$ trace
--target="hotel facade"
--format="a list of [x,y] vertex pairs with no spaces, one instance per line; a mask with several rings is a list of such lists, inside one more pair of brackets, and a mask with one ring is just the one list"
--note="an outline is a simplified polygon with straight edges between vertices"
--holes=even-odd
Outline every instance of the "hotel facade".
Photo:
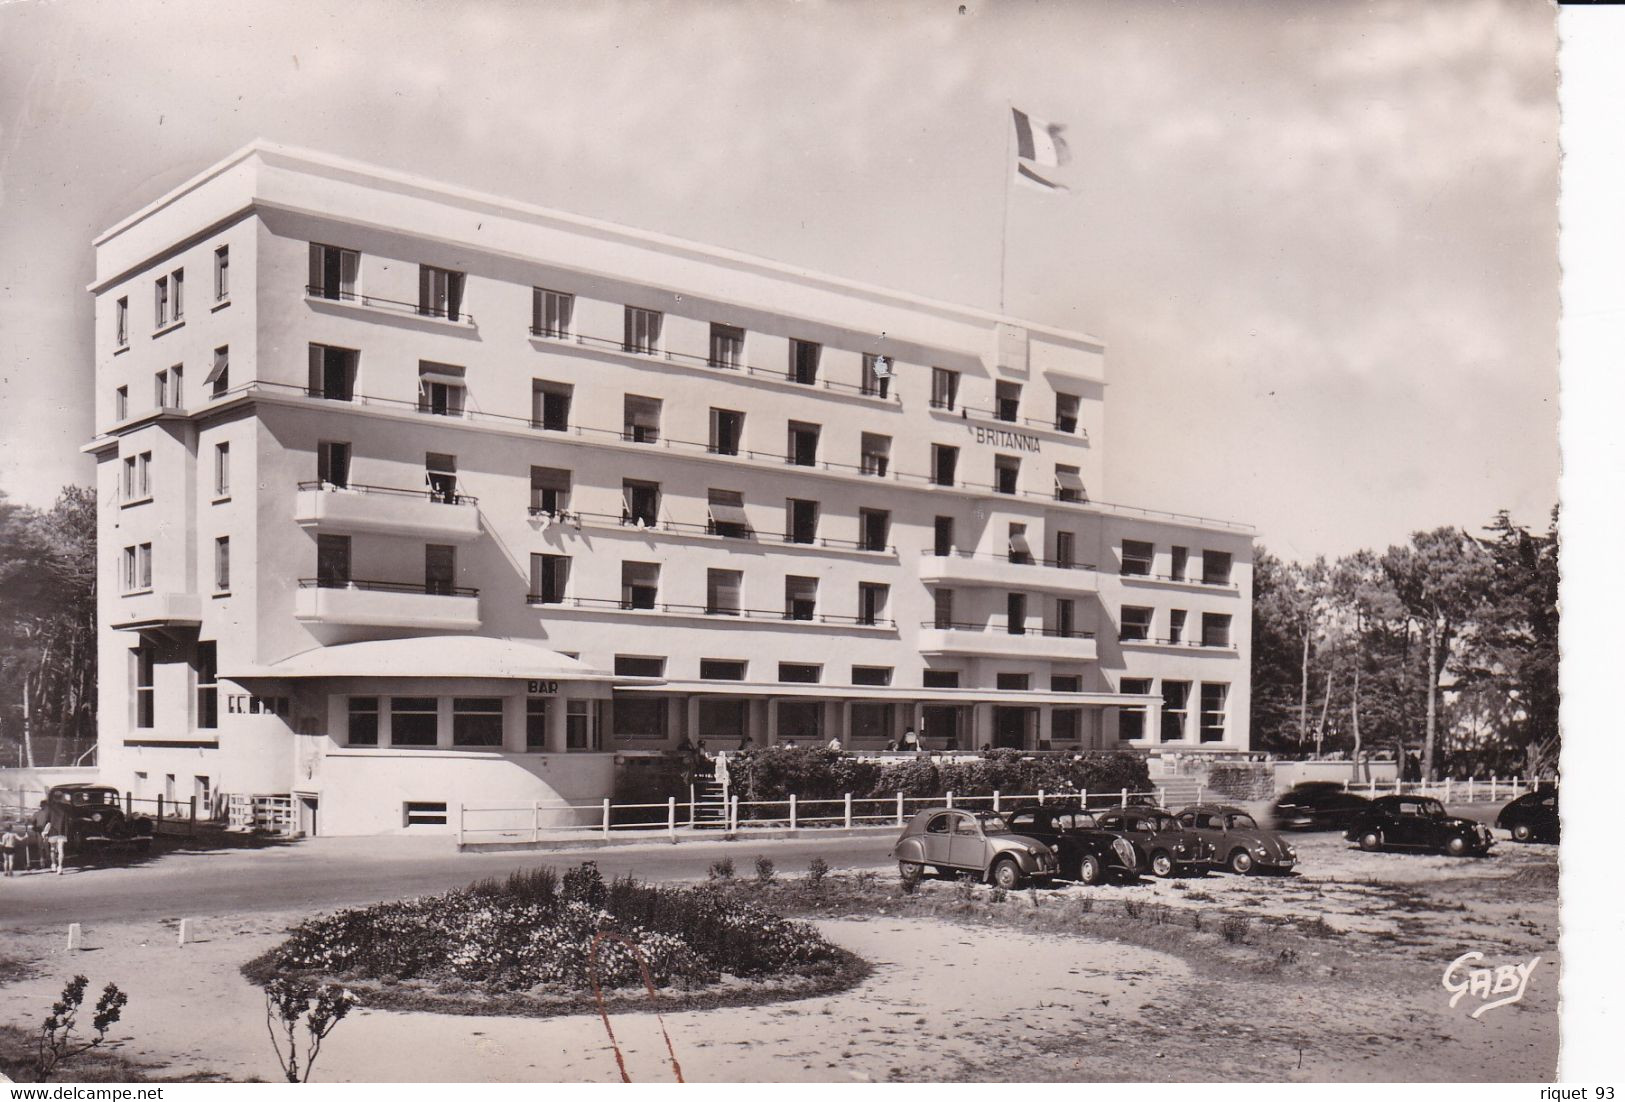
[[912,727],[928,749],[1246,751],[1253,533],[1242,525],[1104,503],[1104,346],[1094,338],[312,154],[256,142],[96,238],[96,437],[99,505],[100,764],[103,780],[135,793],[217,806],[226,794],[291,796],[305,831],[332,835],[442,829],[454,805],[603,800],[635,761],[701,739],[711,750],[793,743],[878,751]]

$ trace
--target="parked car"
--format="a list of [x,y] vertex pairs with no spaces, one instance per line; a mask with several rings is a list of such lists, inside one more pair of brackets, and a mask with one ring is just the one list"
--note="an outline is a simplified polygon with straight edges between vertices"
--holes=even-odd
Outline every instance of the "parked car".
[[1183,808],[1176,816],[1181,826],[1212,845],[1215,852],[1214,864],[1228,867],[1232,872],[1245,875],[1256,868],[1289,872],[1299,860],[1294,847],[1278,834],[1261,828],[1251,814],[1235,806],[1202,804]]
[[1392,795],[1370,801],[1370,805],[1345,833],[1346,840],[1358,842],[1363,850],[1376,850],[1388,847],[1431,850],[1454,856],[1487,853],[1495,841],[1489,828],[1476,820],[1449,816],[1440,801],[1431,797]]
[[894,848],[893,855],[898,861],[901,876],[919,875],[927,865],[948,876],[967,871],[1006,890],[1018,887],[1028,880],[1049,880],[1060,871],[1056,855],[1043,841],[1016,833],[1002,816],[994,812],[938,808],[919,811],[908,823]]
[[1300,782],[1278,798],[1273,807],[1273,826],[1279,830],[1301,829],[1306,830],[1347,829],[1357,817],[1363,813],[1371,801],[1366,798],[1345,790],[1341,783],[1324,781]]
[[1172,877],[1177,871],[1205,873],[1213,858],[1213,848],[1203,839],[1181,827],[1175,817],[1163,809],[1147,806],[1131,806],[1124,808],[1110,808],[1095,813],[1096,822],[1102,829],[1121,834],[1129,840],[1136,850],[1139,866],[1162,878]]
[[1561,828],[1557,788],[1547,788],[1528,793],[1510,802],[1499,813],[1495,825],[1510,832],[1513,840],[1521,842],[1559,842]]
[[1055,852],[1059,863],[1059,877],[1092,885],[1108,878],[1136,879],[1141,865],[1135,846],[1122,834],[1102,829],[1093,814],[1078,807],[1062,805],[1023,805],[1010,810],[1004,815],[1007,823],[1016,834],[1041,840]]
[[46,798],[47,808],[65,808],[69,839],[72,843],[99,840],[150,842],[155,834],[155,824],[151,818],[140,815],[125,815],[120,792],[114,787],[85,783],[73,783],[54,786],[48,790]]

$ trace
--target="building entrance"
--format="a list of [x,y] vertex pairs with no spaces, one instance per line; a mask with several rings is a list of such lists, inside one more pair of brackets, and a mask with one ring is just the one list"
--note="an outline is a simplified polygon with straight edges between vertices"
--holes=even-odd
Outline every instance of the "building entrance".
[[993,711],[993,745],[997,748],[1026,749],[1028,741],[1028,732],[1036,716],[1036,709],[1027,707],[994,706]]

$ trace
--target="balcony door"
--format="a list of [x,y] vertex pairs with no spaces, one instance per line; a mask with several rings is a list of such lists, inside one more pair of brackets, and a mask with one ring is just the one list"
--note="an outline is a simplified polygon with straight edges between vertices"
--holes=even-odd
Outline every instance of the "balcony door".
[[449,595],[453,592],[455,584],[455,547],[451,545],[438,545],[430,544],[425,547],[425,592],[430,594]]

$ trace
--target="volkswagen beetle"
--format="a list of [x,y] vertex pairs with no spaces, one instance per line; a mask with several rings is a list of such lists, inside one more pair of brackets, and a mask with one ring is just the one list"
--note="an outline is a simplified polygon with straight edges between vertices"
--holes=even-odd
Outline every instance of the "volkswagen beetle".
[[1163,809],[1146,806],[1129,806],[1096,812],[1096,821],[1101,828],[1124,835],[1135,847],[1141,866],[1160,878],[1168,878],[1182,871],[1204,875],[1213,858],[1213,847],[1194,833],[1183,829],[1175,818]]
[[967,871],[1006,890],[1019,887],[1028,880],[1050,880],[1060,871],[1055,853],[1040,840],[1015,833],[1003,817],[995,812],[936,808],[919,811],[908,823],[892,851],[901,875],[906,877],[921,874],[927,865],[949,876]]
[[1232,872],[1244,875],[1256,869],[1290,871],[1298,861],[1295,848],[1277,833],[1260,828],[1250,813],[1238,807],[1222,805],[1199,804],[1182,809],[1176,816],[1181,825],[1212,845],[1215,852],[1214,864],[1227,866]]
[[1080,808],[1064,805],[1026,805],[1010,809],[1006,815],[1007,824],[1018,834],[1042,841],[1056,853],[1060,868],[1059,876],[1088,885],[1112,878],[1136,880],[1140,866],[1138,855],[1132,843],[1124,835],[1101,829],[1094,815]]

